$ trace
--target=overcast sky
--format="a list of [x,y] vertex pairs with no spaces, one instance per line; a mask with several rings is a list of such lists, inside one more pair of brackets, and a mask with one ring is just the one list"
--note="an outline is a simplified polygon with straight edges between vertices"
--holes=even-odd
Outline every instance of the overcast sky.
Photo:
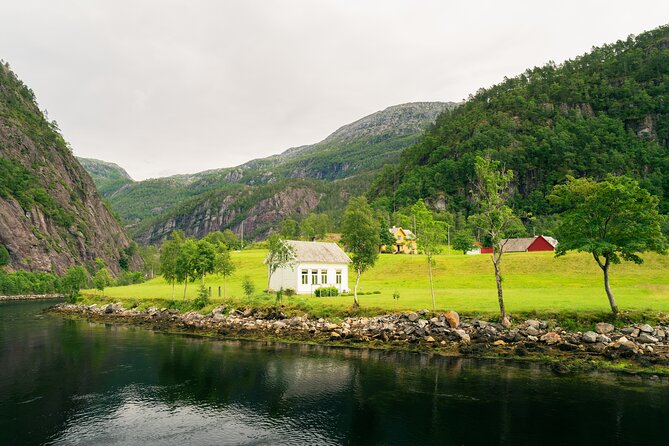
[[330,1],[80,0],[0,1],[0,55],[35,92],[42,109],[47,109],[51,120],[55,119],[77,155],[116,162],[138,179],[238,165],[250,159],[278,153],[290,147],[318,142],[342,125],[391,105],[415,101],[460,101],[477,90],[551,60],[560,62],[588,51],[594,45],[613,42],[669,22],[669,1],[509,1],[376,1],[350,0]]

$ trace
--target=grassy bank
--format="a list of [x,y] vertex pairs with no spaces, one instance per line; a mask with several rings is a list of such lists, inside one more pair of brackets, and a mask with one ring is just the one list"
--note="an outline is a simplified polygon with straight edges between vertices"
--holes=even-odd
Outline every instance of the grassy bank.
[[[557,259],[550,253],[511,253],[503,258],[505,301],[509,312],[522,315],[567,313],[605,315],[609,310],[602,284],[601,272],[591,257],[585,254],[571,254]],[[363,274],[360,289],[361,310],[363,314],[431,308],[426,259],[422,256],[381,255],[375,268]],[[495,286],[490,257],[486,255],[469,256],[453,254],[437,256],[435,272],[435,291],[438,311],[454,310],[467,314],[493,315],[498,311]],[[625,264],[613,266],[611,280],[619,305],[623,310],[638,314],[645,313],[669,312],[669,256],[647,255],[643,265]],[[227,303],[233,305],[270,305],[274,303],[274,297],[260,294],[248,300],[243,294],[241,284],[243,277],[248,275],[260,290],[267,287],[266,269],[262,262],[266,254],[264,250],[233,252],[233,260],[237,266],[235,274],[227,280]],[[152,305],[169,307],[173,288],[160,277],[145,283],[131,286],[106,288],[104,300],[124,301],[144,307]],[[285,304],[318,315],[335,315],[344,313],[352,304],[352,296],[318,298],[307,296],[294,296],[284,299]],[[216,276],[206,278],[206,285],[213,288],[212,305],[221,304],[223,299],[217,297],[217,287],[223,285],[223,278]],[[188,285],[186,300],[192,300],[196,295],[198,283]],[[177,304],[183,300],[183,285],[177,285],[175,293]],[[95,290],[88,290],[83,293],[93,299]],[[396,292],[401,295],[396,303],[391,296]]]

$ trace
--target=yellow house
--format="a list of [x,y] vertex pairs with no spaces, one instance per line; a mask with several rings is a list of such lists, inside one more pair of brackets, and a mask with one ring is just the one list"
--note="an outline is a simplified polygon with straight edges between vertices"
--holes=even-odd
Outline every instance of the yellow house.
[[382,252],[391,252],[396,254],[400,253],[405,254],[417,254],[416,236],[409,230],[393,226],[389,230],[395,241],[392,247],[382,246],[381,249]]

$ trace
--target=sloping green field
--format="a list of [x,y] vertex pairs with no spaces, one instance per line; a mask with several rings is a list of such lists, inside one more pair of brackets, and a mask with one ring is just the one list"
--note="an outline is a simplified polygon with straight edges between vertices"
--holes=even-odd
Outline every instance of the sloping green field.
[[[602,284],[602,275],[591,256],[584,254],[572,254],[556,259],[552,253],[512,253],[504,256],[503,263],[505,301],[509,312],[536,312],[543,313],[573,311],[606,312],[609,308]],[[362,275],[360,303],[363,310],[414,310],[431,307],[426,257],[422,256],[396,255],[381,255],[376,266]],[[466,313],[494,313],[498,311],[493,271],[489,255],[466,256],[453,254],[437,256],[435,272],[435,296],[438,310],[454,310]],[[625,264],[613,266],[611,276],[612,288],[622,310],[669,312],[669,256],[647,255],[643,265]],[[227,282],[228,302],[238,306],[248,302],[241,289],[242,278],[247,275],[254,281],[258,290],[266,289],[266,269],[262,262],[266,254],[263,250],[233,252],[233,260],[237,266],[237,271]],[[145,283],[131,286],[107,288],[105,294],[109,300],[131,301],[142,306],[169,306],[173,289],[159,277]],[[305,296],[287,297],[284,302],[308,309],[313,308],[325,314],[351,307],[353,296],[320,298]],[[213,288],[213,303],[218,305],[223,299],[217,297],[217,287],[223,284],[222,277],[210,276],[205,283]],[[274,297],[260,293],[252,299],[253,303],[274,302]],[[194,299],[198,283],[188,285],[187,299]],[[176,285],[176,301],[183,300],[183,285]],[[399,302],[395,302],[392,297],[394,291],[400,294]],[[351,288],[355,278],[351,270],[350,284]],[[86,294],[95,293],[90,289]]]

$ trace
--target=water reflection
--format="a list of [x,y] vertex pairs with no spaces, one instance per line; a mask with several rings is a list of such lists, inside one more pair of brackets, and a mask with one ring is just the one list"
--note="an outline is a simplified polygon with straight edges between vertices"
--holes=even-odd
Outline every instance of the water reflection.
[[0,432],[2,444],[336,444],[348,443],[391,444],[437,443],[442,444],[622,444],[639,443],[660,444],[669,440],[664,424],[669,414],[669,392],[664,384],[653,385],[637,380],[597,376],[573,378],[557,377],[538,365],[480,361],[396,352],[324,348],[314,346],[223,341],[151,332],[133,327],[96,324],[38,315],[45,303],[14,302],[0,305]]

